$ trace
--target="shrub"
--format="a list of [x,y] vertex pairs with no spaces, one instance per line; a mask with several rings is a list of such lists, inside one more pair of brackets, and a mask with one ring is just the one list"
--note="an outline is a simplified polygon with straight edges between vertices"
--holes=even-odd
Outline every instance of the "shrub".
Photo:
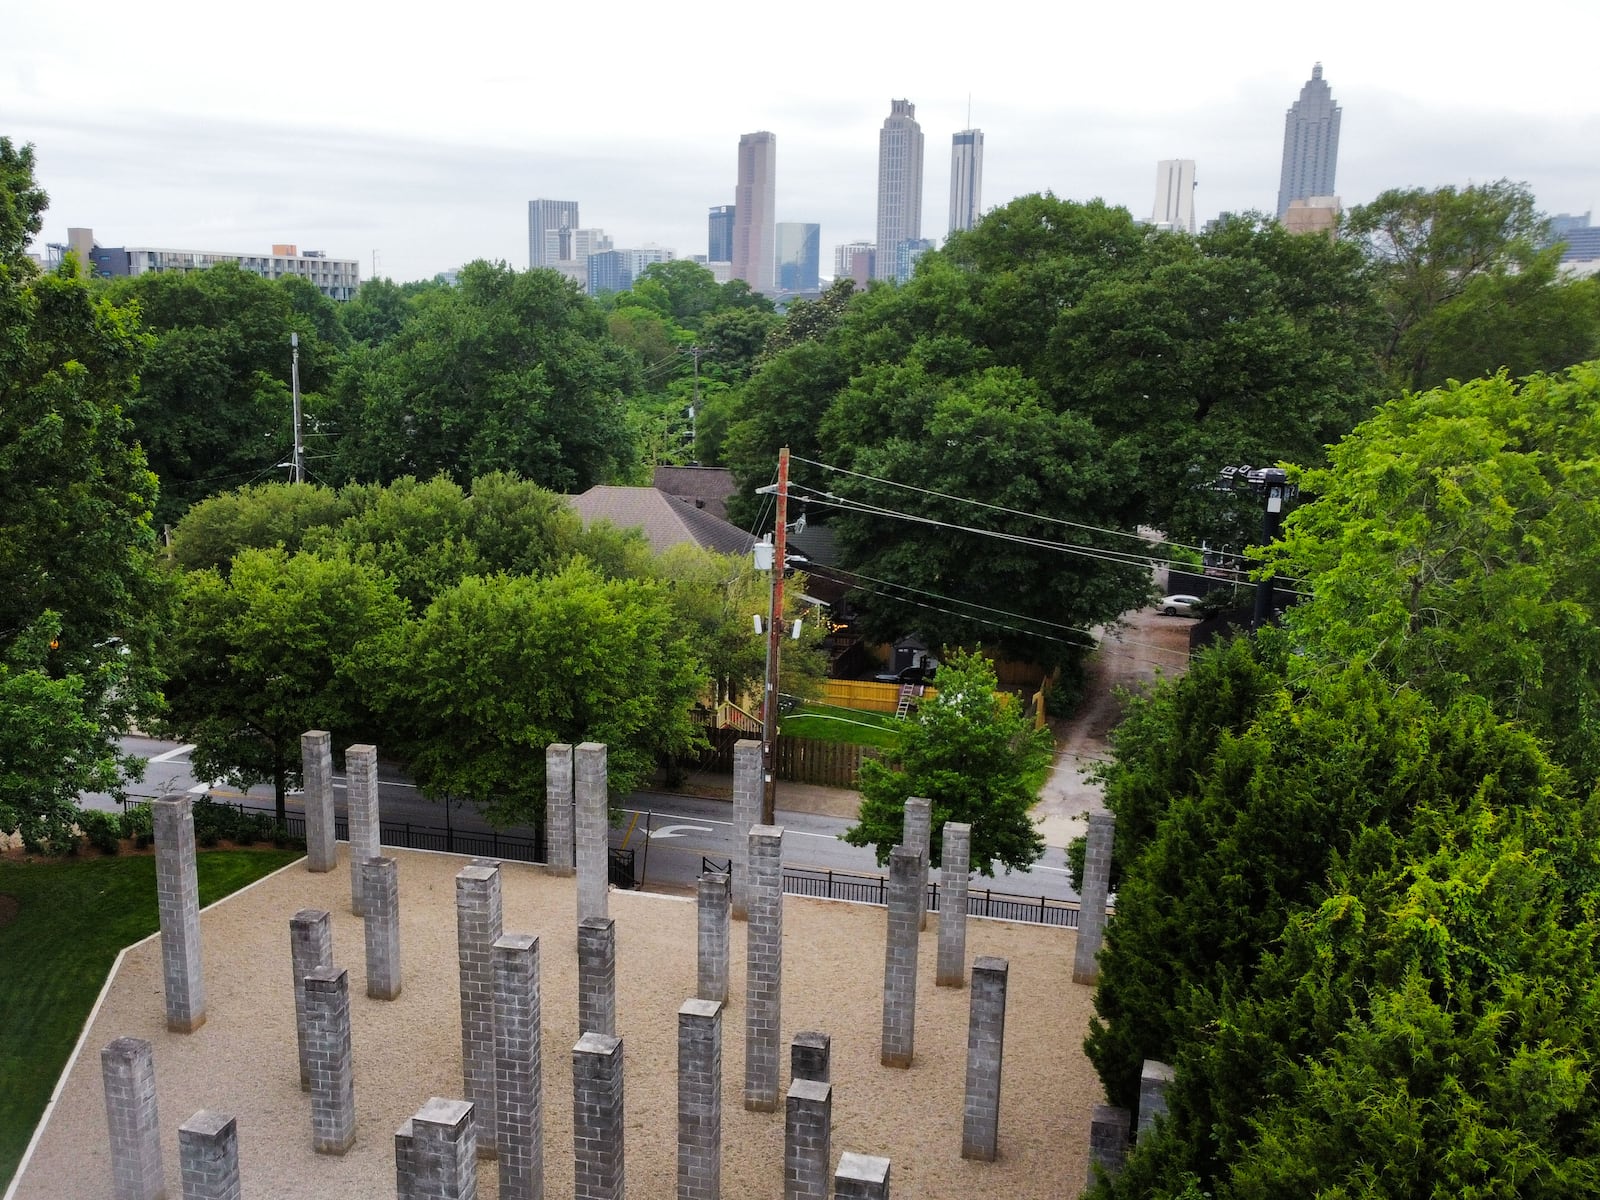
[[122,823],[119,815],[97,811],[84,811],[79,814],[76,822],[79,830],[93,847],[105,854],[113,855],[119,852],[122,833]]

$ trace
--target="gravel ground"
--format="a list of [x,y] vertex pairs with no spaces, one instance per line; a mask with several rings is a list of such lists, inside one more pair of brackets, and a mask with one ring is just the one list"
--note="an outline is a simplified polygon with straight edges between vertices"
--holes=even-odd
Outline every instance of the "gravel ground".
[[[117,1036],[132,1035],[153,1041],[169,1194],[177,1197],[177,1124],[204,1106],[237,1115],[246,1197],[346,1198],[394,1196],[393,1131],[429,1097],[461,1095],[453,878],[467,859],[395,850],[400,861],[404,990],[393,1003],[365,998],[362,924],[349,913],[349,878],[342,845],[340,870],[313,876],[297,863],[202,914],[208,1022],[193,1035],[168,1034],[164,1027],[159,945],[153,938],[126,953],[16,1191],[17,1200],[111,1197],[99,1049]],[[981,920],[969,922],[967,956],[996,955],[1011,961],[999,1161],[982,1165],[959,1157],[969,992],[933,986],[937,917],[921,937],[915,1064],[908,1071],[882,1068],[878,1061],[885,920],[883,909],[785,897],[783,1027],[829,1032],[833,1040],[833,1157],[846,1150],[891,1157],[896,1197],[1071,1197],[1085,1179],[1089,1113],[1103,1093],[1080,1048],[1091,1010],[1091,989],[1071,984],[1072,931]],[[695,985],[695,905],[678,897],[612,892],[618,943],[618,1022],[625,1052],[627,1193],[636,1200],[667,1200],[675,1194],[676,1011]],[[298,1088],[287,930],[290,915],[307,905],[332,911],[336,962],[350,970],[358,1131],[356,1145],[343,1159],[314,1155],[310,1149],[309,1100]],[[576,1041],[576,927],[574,882],[546,876],[538,867],[507,863],[503,869],[504,929],[540,935],[547,1195],[572,1195],[570,1049]],[[731,971],[734,993],[724,1015],[724,1194],[732,1199],[782,1194],[783,1114],[750,1114],[742,1108],[744,933],[735,924]],[[480,1196],[497,1196],[493,1164],[480,1170]]]

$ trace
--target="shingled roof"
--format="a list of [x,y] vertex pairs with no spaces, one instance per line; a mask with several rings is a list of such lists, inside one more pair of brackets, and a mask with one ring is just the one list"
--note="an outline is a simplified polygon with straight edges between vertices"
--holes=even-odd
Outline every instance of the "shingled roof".
[[690,501],[669,495],[655,487],[634,487],[597,485],[581,495],[569,497],[569,502],[587,524],[604,519],[619,528],[641,528],[654,551],[659,553],[672,546],[687,542],[724,554],[744,554],[749,552],[754,541],[751,535]]
[[655,466],[651,485],[668,495],[690,501],[721,518],[727,519],[726,502],[737,490],[731,471],[726,468],[691,466]]

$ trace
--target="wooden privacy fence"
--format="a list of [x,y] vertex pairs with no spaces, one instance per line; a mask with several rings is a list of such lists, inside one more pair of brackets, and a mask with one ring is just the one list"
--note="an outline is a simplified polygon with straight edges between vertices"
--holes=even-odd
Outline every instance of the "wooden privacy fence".
[[[779,780],[854,789],[861,763],[866,756],[878,756],[878,750],[862,746],[780,735],[776,747],[776,767]],[[750,736],[733,729],[707,729],[710,746],[695,762],[702,769],[722,773],[731,773],[733,769],[733,746],[739,739]]]
[[[868,711],[892,713],[896,711],[902,686],[896,683],[828,679],[825,683],[823,701],[831,705]],[[937,693],[937,689],[930,686],[920,689],[919,699],[930,698]]]

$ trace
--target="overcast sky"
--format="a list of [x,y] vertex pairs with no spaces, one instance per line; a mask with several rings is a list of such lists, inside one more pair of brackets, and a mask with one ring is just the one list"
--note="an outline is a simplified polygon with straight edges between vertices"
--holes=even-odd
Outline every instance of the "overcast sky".
[[1531,0],[1515,6],[1447,6],[1435,0],[1087,5],[996,0],[893,5],[815,0],[807,4],[622,2],[587,6],[471,0],[427,6],[282,0],[271,6],[183,0],[0,0],[0,134],[36,145],[40,180],[52,198],[41,242],[64,240],[67,225],[92,227],[99,243],[256,252],[282,241],[361,260],[363,274],[421,279],[481,256],[527,266],[527,200],[537,197],[579,200],[583,225],[605,228],[620,247],[656,242],[685,255],[705,252],[707,207],[732,202],[739,134],[764,128],[777,134],[778,220],[821,222],[825,275],[836,244],[874,236],[877,133],[894,97],[911,99],[926,137],[923,235],[942,239],[948,224],[950,135],[970,122],[985,132],[984,208],[1033,191],[1104,200],[1150,215],[1158,158],[1197,159],[1196,216],[1275,206],[1285,111],[1319,60],[1343,113],[1337,185],[1347,207],[1392,186],[1432,186],[1507,178],[1529,182],[1547,213],[1600,209],[1600,94],[1590,53],[1600,40],[1597,0]]

